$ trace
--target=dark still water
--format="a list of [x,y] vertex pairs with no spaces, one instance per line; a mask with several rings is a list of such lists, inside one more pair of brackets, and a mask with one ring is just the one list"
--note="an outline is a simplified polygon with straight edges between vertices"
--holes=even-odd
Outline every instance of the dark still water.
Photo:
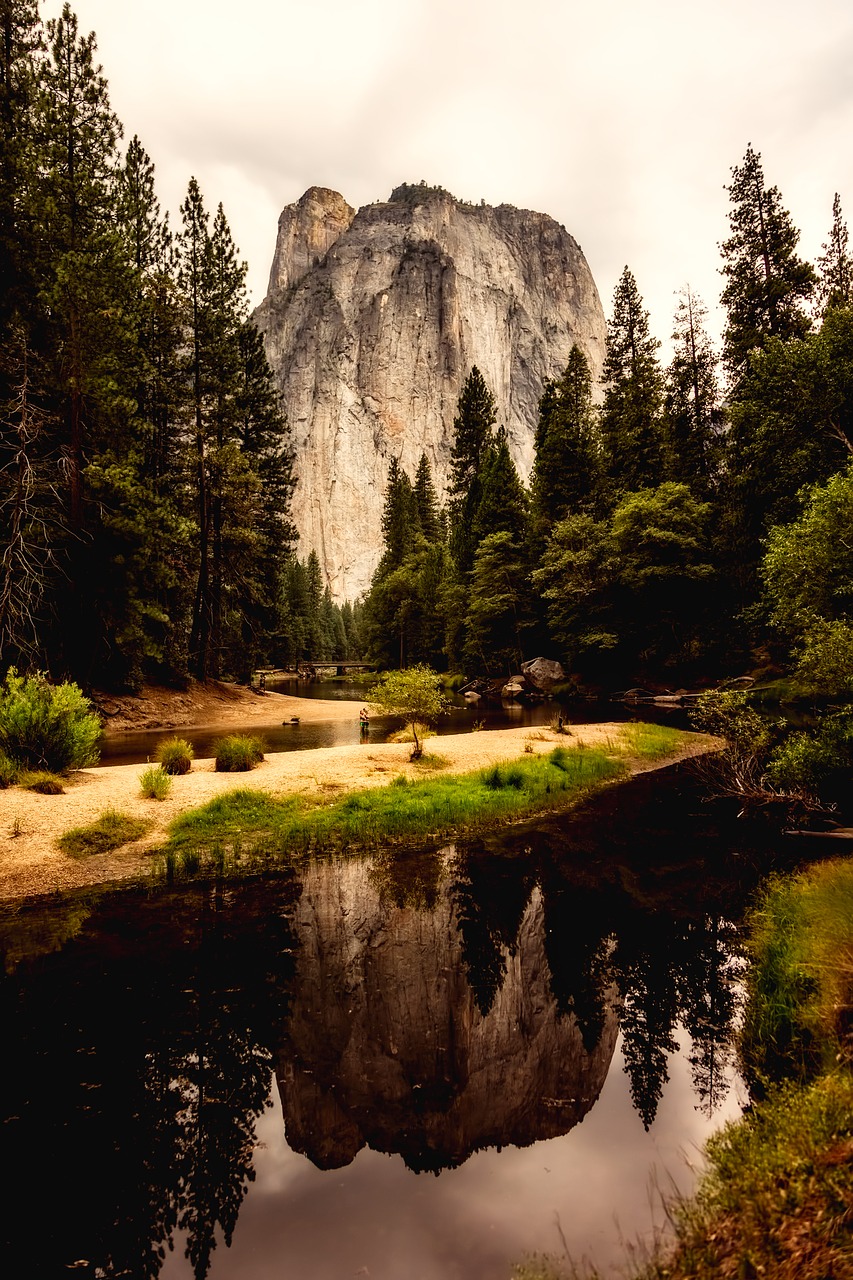
[[[223,728],[181,728],[128,731],[104,737],[100,742],[101,764],[111,765],[143,763],[152,759],[160,742],[177,735],[191,742],[197,758],[210,758],[214,753],[214,742],[226,733],[260,734],[270,752],[313,749],[361,742],[357,706],[351,721],[260,725],[255,722]],[[683,709],[653,707],[629,708],[617,702],[573,703],[562,708],[555,702],[524,705],[507,702],[481,702],[472,707],[455,697],[450,713],[439,719],[435,727],[439,735],[470,732],[476,723],[484,729],[545,725],[561,711],[566,723],[616,721],[640,718],[687,728],[687,715]],[[288,682],[277,687],[277,691],[307,699],[352,700],[362,705],[367,701],[363,685],[319,681],[315,682]],[[395,718],[373,716],[370,723],[369,742],[383,742],[400,727],[401,721]]]
[[769,868],[785,866],[800,850],[722,821],[687,774],[672,771],[611,789],[572,815],[440,850],[323,862],[255,881],[71,900],[0,920],[3,951],[0,1159],[7,1174],[0,1243],[5,1275],[325,1280],[356,1275],[381,1280],[503,1280],[527,1251],[569,1249],[611,1269],[625,1257],[621,1238],[645,1237],[664,1220],[651,1185],[690,1187],[699,1144],[743,1102],[728,1051],[740,970],[732,954],[746,901]]

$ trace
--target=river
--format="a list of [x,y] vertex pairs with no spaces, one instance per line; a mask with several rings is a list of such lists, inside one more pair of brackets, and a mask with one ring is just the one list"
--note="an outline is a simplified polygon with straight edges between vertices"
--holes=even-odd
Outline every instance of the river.
[[7,1177],[0,1251],[7,1275],[239,1280],[401,1280],[508,1280],[512,1263],[539,1249],[590,1257],[609,1275],[625,1261],[625,1240],[648,1239],[666,1222],[657,1189],[691,1188],[701,1142],[745,1102],[729,1049],[741,974],[736,942],[745,906],[767,871],[795,864],[806,846],[736,822],[730,809],[706,803],[691,771],[681,766],[609,789],[571,813],[441,849],[318,861],[260,879],[155,891],[82,895],[9,913],[1,917],[3,1051],[0,1072],[0,1149]]

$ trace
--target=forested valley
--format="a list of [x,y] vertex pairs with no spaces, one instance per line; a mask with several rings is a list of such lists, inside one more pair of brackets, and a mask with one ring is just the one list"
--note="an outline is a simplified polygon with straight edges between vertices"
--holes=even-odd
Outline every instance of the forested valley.
[[836,195],[823,252],[814,267],[797,255],[797,227],[751,145],[729,179],[730,237],[721,245],[725,331],[721,354],[708,336],[704,303],[685,286],[674,317],[672,359],[664,365],[635,277],[626,266],[613,296],[600,403],[584,352],[575,346],[563,375],[543,388],[529,486],[517,475],[494,396],[476,367],[458,399],[448,493],[438,494],[425,456],[413,477],[392,460],[383,506],[384,551],[366,600],[338,606],[325,586],[316,553],[300,560],[289,511],[295,476],[288,426],[248,304],[241,260],[221,203],[211,212],[192,178],[175,228],[157,204],[153,162],[136,136],[124,147],[92,35],[81,35],[70,7],[43,25],[33,0],[2,3],[0,298],[0,662],[97,687],[134,689],[144,681],[226,676],[245,681],[259,665],[285,665],[301,658],[363,657],[387,667],[426,663],[438,670],[504,676],[540,652],[560,659],[578,691],[693,685],[747,672],[777,676],[792,669],[801,686],[827,697],[851,693],[853,558],[849,534],[853,512],[853,304],[847,227]]

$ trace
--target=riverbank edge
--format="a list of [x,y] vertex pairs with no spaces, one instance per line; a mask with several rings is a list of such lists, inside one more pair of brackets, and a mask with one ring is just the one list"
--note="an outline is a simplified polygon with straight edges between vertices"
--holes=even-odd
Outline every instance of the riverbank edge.
[[[66,871],[79,873],[71,881],[60,884],[34,884],[25,871],[0,879],[0,912],[26,905],[59,900],[85,890],[111,891],[156,884],[153,857],[162,846],[149,841],[146,848],[140,847],[144,842],[108,853],[95,855],[84,862],[66,862]],[[511,822],[523,822],[570,808],[600,786],[616,785],[638,774],[665,768],[718,749],[720,744],[708,735],[678,730],[678,749],[654,758],[624,757],[625,770],[618,777],[606,779],[597,786],[566,795],[564,804],[552,801],[533,812],[529,810],[517,817],[478,824],[476,833],[481,834],[491,827],[497,829]],[[238,775],[216,775],[222,781],[231,781],[231,791],[246,789],[268,790],[261,775],[251,773]],[[359,785],[336,790],[328,806],[362,790]],[[454,831],[442,833],[440,839],[447,840],[474,833],[471,828],[460,827]],[[317,755],[335,753],[336,749],[322,749],[291,754],[305,760]],[[419,835],[410,841],[395,841],[395,847],[424,845],[426,837]],[[621,734],[623,725],[595,725],[596,730],[612,730]],[[500,764],[511,764],[514,759],[524,760],[529,757],[523,754],[519,756],[502,756]],[[508,737],[517,731],[492,731],[488,738]],[[450,768],[446,772],[458,776],[475,770]],[[182,814],[204,806],[188,804],[181,809]],[[129,772],[135,766],[116,766]],[[560,745],[560,739],[555,736],[552,745]],[[584,726],[573,726],[574,734]],[[388,785],[390,777],[381,785]]]
[[[751,1108],[739,1119],[726,1124],[706,1145],[707,1166],[692,1197],[668,1205],[672,1236],[638,1267],[636,1260],[624,1269],[631,1280],[735,1280],[763,1276],[778,1280],[822,1280],[853,1276],[853,874],[853,859],[833,858],[769,882],[749,916],[745,949],[750,958],[745,1012],[738,1043],[740,1063],[751,1090]],[[513,1269],[512,1280],[604,1280],[594,1268],[578,1268],[569,1260],[537,1257]]]

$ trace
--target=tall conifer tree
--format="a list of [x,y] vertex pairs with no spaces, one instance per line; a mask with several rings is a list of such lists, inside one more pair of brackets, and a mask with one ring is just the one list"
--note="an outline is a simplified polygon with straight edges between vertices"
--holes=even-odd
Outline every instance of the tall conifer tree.
[[660,344],[649,332],[649,318],[633,275],[626,266],[614,292],[613,313],[607,328],[606,355],[603,373],[606,389],[601,423],[605,464],[611,488],[616,495],[657,484],[665,466],[665,450],[661,419],[663,380],[657,357]]
[[569,514],[584,510],[594,503],[599,482],[601,462],[592,395],[592,377],[588,361],[580,347],[573,345],[565,372],[559,380],[547,383],[539,404],[539,418],[535,440],[536,453],[531,483],[531,514],[534,543],[539,550],[553,526]]
[[831,308],[848,307],[853,299],[853,258],[850,253],[848,228],[843,216],[840,197],[836,192],[833,203],[833,220],[828,241],[822,247],[823,251],[818,261],[818,279],[817,298],[821,315]]
[[708,311],[688,286],[681,292],[674,320],[673,338],[673,358],[666,373],[665,420],[669,443],[670,474],[673,479],[687,483],[697,492],[707,492],[718,466],[722,425],[717,377],[717,359],[704,324]]
[[772,337],[784,340],[805,336],[811,326],[805,308],[814,291],[815,275],[810,265],[795,254],[799,233],[783,204],[778,187],[766,187],[760,155],[748,146],[742,165],[733,167],[729,190],[731,236],[721,245],[724,262],[722,270],[727,282],[720,298],[729,315],[724,336],[724,357],[734,384],[745,374],[750,353]]

